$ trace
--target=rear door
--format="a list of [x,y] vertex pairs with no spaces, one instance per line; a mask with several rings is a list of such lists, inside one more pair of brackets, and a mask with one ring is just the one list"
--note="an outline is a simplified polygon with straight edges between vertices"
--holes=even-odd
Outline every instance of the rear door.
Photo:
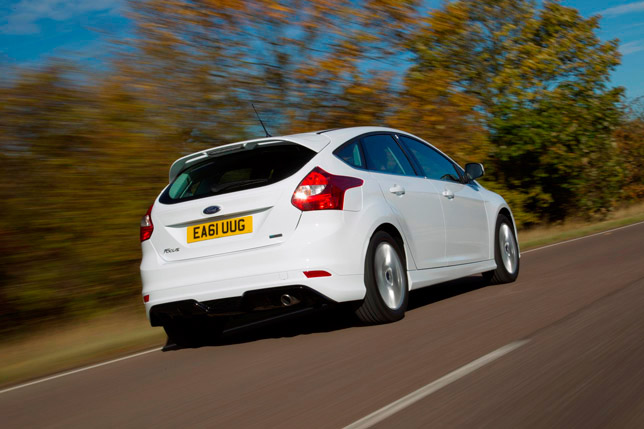
[[361,142],[365,155],[367,167],[373,180],[377,181],[386,200],[396,215],[402,228],[417,267],[421,269],[438,267],[447,265],[445,243],[445,225],[439,195],[431,183],[416,175],[410,161],[392,135],[383,133],[367,135],[361,138]]
[[277,244],[286,240],[296,228],[301,212],[290,204],[291,195],[301,177],[293,175],[299,170],[315,155],[314,151],[303,146],[287,142],[273,142],[248,149],[243,149],[196,161],[194,165],[188,165],[162,193],[152,212],[152,219],[155,228],[151,240],[159,255],[167,262],[212,256]]
[[475,182],[465,184],[461,182],[458,168],[453,162],[436,150],[424,143],[411,137],[400,134],[398,137],[403,145],[407,148],[420,165],[427,181],[432,183],[440,195],[440,201],[442,205],[445,218],[446,240],[446,252],[449,265],[456,265],[481,261],[489,259],[489,241],[487,215],[485,207],[485,201],[481,195],[480,188]]

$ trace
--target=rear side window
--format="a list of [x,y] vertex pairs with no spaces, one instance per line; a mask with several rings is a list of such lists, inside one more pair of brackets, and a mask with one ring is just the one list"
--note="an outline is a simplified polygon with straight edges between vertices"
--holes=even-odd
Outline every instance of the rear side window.
[[357,140],[334,151],[334,154],[346,163],[354,167],[358,168],[365,169],[365,163]]
[[161,203],[170,204],[269,185],[282,180],[292,175],[308,162],[316,154],[312,150],[293,143],[282,143],[256,147],[251,150],[245,150],[213,157],[188,168],[181,172],[159,198]]
[[366,136],[362,140],[368,167],[372,171],[391,174],[415,176],[414,170],[406,156],[391,135],[384,134]]

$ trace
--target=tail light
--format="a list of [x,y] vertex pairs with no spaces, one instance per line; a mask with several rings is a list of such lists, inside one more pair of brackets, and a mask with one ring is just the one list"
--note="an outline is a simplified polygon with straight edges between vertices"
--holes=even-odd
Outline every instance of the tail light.
[[352,177],[333,175],[325,171],[319,167],[315,167],[300,183],[294,192],[292,199],[292,204],[299,209],[303,211],[320,210],[342,210],[343,208],[345,191],[351,188],[362,186],[364,182],[362,179]]
[[142,242],[148,240],[151,236],[153,232],[154,228],[151,218],[151,212],[153,205],[151,205],[141,220],[140,227],[140,241]]

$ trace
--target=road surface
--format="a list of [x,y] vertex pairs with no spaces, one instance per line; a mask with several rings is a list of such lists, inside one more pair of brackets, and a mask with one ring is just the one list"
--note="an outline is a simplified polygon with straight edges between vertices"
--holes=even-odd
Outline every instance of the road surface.
[[477,276],[413,292],[405,319],[397,323],[378,326],[357,326],[352,319],[331,311],[231,336],[224,344],[168,351],[156,351],[76,373],[0,393],[0,426],[4,428],[45,427],[220,427],[341,428],[354,423],[354,427],[491,427],[495,428],[558,427],[644,427],[644,223],[522,254],[520,279],[511,285],[485,286]]

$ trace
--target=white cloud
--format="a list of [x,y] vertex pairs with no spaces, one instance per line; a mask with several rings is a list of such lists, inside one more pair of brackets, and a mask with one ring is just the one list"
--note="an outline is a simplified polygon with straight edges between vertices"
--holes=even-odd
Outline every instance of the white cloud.
[[615,16],[622,15],[635,12],[644,12],[644,1],[637,2],[626,4],[619,6],[613,7],[600,11],[599,14],[603,16]]
[[40,32],[38,21],[42,19],[50,19],[58,21],[63,21],[86,13],[100,11],[111,11],[122,6],[122,0],[20,0],[15,5],[10,6],[11,12],[1,20],[5,22],[0,27],[0,33],[19,35],[26,34],[34,34]]
[[627,55],[640,51],[644,50],[644,46],[641,41],[632,41],[634,42],[630,42],[622,44],[619,48],[620,53],[623,55]]

